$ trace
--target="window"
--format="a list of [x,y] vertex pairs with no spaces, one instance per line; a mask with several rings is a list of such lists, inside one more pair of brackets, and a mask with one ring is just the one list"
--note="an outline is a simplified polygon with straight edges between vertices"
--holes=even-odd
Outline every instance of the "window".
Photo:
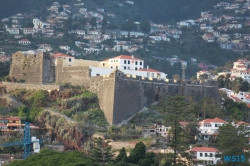
[[105,66],[105,63],[103,63],[103,66]]
[[126,64],[126,60],[124,60],[124,64]]
[[140,62],[140,67],[142,64],[142,62]]
[[208,157],[207,153],[205,153],[205,157]]
[[151,76],[154,77],[154,73],[152,73]]
[[148,71],[147,73],[147,77],[150,77],[150,73]]
[[130,61],[128,59],[128,64],[130,64]]
[[150,130],[150,132],[156,132],[154,130]]
[[118,66],[116,66],[116,69],[118,69]]
[[69,58],[69,62],[71,62],[71,58]]
[[135,67],[135,70],[137,70],[137,67]]
[[126,66],[124,66],[124,70],[126,70]]
[[118,60],[115,61],[118,62]]
[[111,69],[113,69],[113,66],[111,66]]
[[200,153],[200,157],[204,156],[203,155],[203,153]]
[[128,70],[130,70],[130,67],[128,65]]
[[215,123],[215,127],[218,127],[217,123],[216,125]]
[[214,154],[210,153],[210,157],[213,157],[213,155]]
[[110,61],[113,62],[113,60]]
[[135,61],[135,65],[138,65],[138,61]]

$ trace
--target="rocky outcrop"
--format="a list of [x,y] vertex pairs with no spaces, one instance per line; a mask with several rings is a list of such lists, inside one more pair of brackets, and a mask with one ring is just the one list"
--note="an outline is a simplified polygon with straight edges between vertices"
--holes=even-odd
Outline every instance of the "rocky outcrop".
[[84,150],[84,144],[89,140],[93,133],[93,129],[89,126],[85,125],[87,124],[78,123],[64,115],[54,111],[48,110],[44,110],[40,115],[38,119],[38,123],[40,127],[44,127],[50,129],[50,130],[53,134],[58,142],[63,143],[65,147],[65,149],[69,149]]

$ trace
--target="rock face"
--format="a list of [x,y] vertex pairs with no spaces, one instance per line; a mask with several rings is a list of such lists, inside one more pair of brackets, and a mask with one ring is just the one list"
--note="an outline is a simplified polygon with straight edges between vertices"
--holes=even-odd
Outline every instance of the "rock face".
[[86,125],[79,124],[76,122],[67,118],[67,117],[59,113],[50,110],[46,110],[41,113],[41,114],[38,119],[38,123],[41,127],[45,127],[50,129],[52,134],[57,141],[63,143],[65,147],[65,149],[69,149],[84,150],[84,143],[86,143],[90,138],[93,132],[91,128],[86,126]]

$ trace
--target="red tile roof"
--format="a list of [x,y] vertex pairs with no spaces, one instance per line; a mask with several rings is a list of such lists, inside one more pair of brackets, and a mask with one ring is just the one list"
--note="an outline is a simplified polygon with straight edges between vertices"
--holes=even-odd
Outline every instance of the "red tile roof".
[[219,118],[215,118],[213,119],[206,119],[202,121],[199,122],[199,124],[203,122],[204,123],[213,123],[211,122],[216,123],[225,123],[227,122]]
[[2,123],[0,123],[0,126],[6,127],[6,125]]
[[14,117],[11,116],[9,117],[0,117],[0,121],[1,119],[12,120],[21,120],[21,118],[20,117],[16,117],[12,116]]
[[185,121],[181,121],[178,123],[182,126],[184,126],[188,124],[189,123]]
[[18,40],[21,41],[30,41],[27,39],[21,39],[23,40]]
[[217,152],[219,151],[215,148],[209,147],[195,147],[191,149],[191,151],[198,152]]
[[73,57],[62,53],[59,53],[51,55],[52,58],[62,57],[73,58]]
[[248,123],[243,121],[240,121],[235,124],[242,125],[250,125]]
[[24,126],[26,124],[14,123],[7,123],[7,126]]
[[143,68],[145,69],[139,69],[139,71],[144,71],[153,72],[160,73],[160,71],[150,68],[149,69]]
[[242,101],[238,98],[233,96],[233,95],[229,96],[234,99],[236,101]]
[[[117,56],[109,59],[127,59],[132,60],[132,55],[131,57],[131,55],[121,55]],[[141,59],[140,59],[134,56],[133,60],[134,59],[135,60],[143,60]]]

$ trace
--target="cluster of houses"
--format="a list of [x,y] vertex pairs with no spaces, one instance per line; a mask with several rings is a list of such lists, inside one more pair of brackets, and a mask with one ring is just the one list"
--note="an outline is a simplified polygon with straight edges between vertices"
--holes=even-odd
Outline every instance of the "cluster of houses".
[[[206,142],[210,140],[215,140],[219,133],[218,130],[220,126],[223,126],[229,122],[219,118],[216,118],[212,119],[205,119],[201,121],[197,122],[198,127],[197,128],[199,134],[195,137],[195,139],[198,143],[202,141]],[[213,147],[194,147],[190,146],[190,150],[189,151],[192,156],[193,156],[193,160],[194,162],[198,162],[198,164],[202,166],[205,165],[213,165],[215,164],[221,160],[221,158],[215,155],[220,153],[220,152],[217,148]],[[155,126],[148,127],[144,127],[142,131],[142,136],[145,138],[151,136],[160,136],[165,138],[169,141],[171,141],[171,137],[170,132],[171,128],[170,126],[160,125],[153,125]],[[236,127],[237,129],[240,125],[244,126],[246,131],[250,131],[250,124],[249,124],[245,122],[241,121],[239,122],[232,122],[232,125]],[[181,127],[185,128],[188,124],[188,122],[184,121],[180,121],[179,123]],[[245,143],[249,143],[249,140],[248,142]]]
[[[53,2],[52,6],[46,7],[49,13],[45,21],[37,18],[32,14],[25,14],[19,13],[8,18],[3,18],[2,20],[4,32],[14,36],[17,41],[12,41],[26,47],[32,44],[32,40],[26,35],[32,35],[33,39],[38,36],[50,38],[50,37],[57,38],[63,37],[67,33],[73,35],[78,38],[75,42],[75,46],[79,47],[82,51],[78,53],[72,50],[73,45],[69,46],[60,46],[60,49],[72,54],[72,55],[76,55],[94,53],[98,53],[101,51],[123,51],[134,52],[145,47],[144,38],[148,36],[149,42],[145,49],[148,51],[151,46],[160,41],[171,41],[171,38],[180,38],[182,31],[178,27],[151,23],[151,30],[148,35],[140,31],[129,31],[112,30],[106,29],[104,33],[102,29],[102,22],[105,16],[109,19],[116,19],[116,15],[105,11],[105,9],[97,8],[96,11],[91,11],[85,7],[84,3],[78,1],[73,4],[65,4],[63,5],[58,2]],[[74,20],[79,20],[86,19],[87,23],[83,29],[72,29],[66,33],[62,31],[64,21],[71,17]],[[52,47],[48,45],[53,43],[45,44],[49,47],[44,48],[42,43],[36,48],[40,51],[51,51]],[[22,24],[24,19],[32,20],[33,27],[25,27]],[[122,8],[125,4],[134,5],[134,1],[124,1],[124,3],[116,4]],[[96,26],[92,28],[90,21],[93,16],[96,20]],[[104,44],[103,42],[110,39],[114,40],[114,44]],[[139,26],[140,22],[135,22],[135,26]],[[57,50],[58,48],[52,48]]]
[[[12,132],[23,131],[25,124],[26,120],[24,118],[11,116],[1,116],[0,119],[0,132],[3,133],[8,132]],[[34,125],[30,123],[30,129],[39,129],[39,127]]]
[[238,51],[242,51],[247,50],[250,48],[249,46],[250,42],[249,43],[250,34],[240,33],[227,33],[227,31],[232,30],[237,30],[237,29],[241,30],[242,28],[250,26],[249,17],[243,15],[250,11],[250,2],[242,0],[240,1],[236,1],[232,3],[221,2],[213,7],[217,10],[230,10],[234,14],[230,14],[214,15],[213,11],[209,11],[201,12],[201,17],[196,20],[185,20],[178,23],[179,26],[187,26],[198,25],[200,29],[203,33],[202,38],[207,42],[215,42],[219,43],[221,48],[226,49],[230,49]]

